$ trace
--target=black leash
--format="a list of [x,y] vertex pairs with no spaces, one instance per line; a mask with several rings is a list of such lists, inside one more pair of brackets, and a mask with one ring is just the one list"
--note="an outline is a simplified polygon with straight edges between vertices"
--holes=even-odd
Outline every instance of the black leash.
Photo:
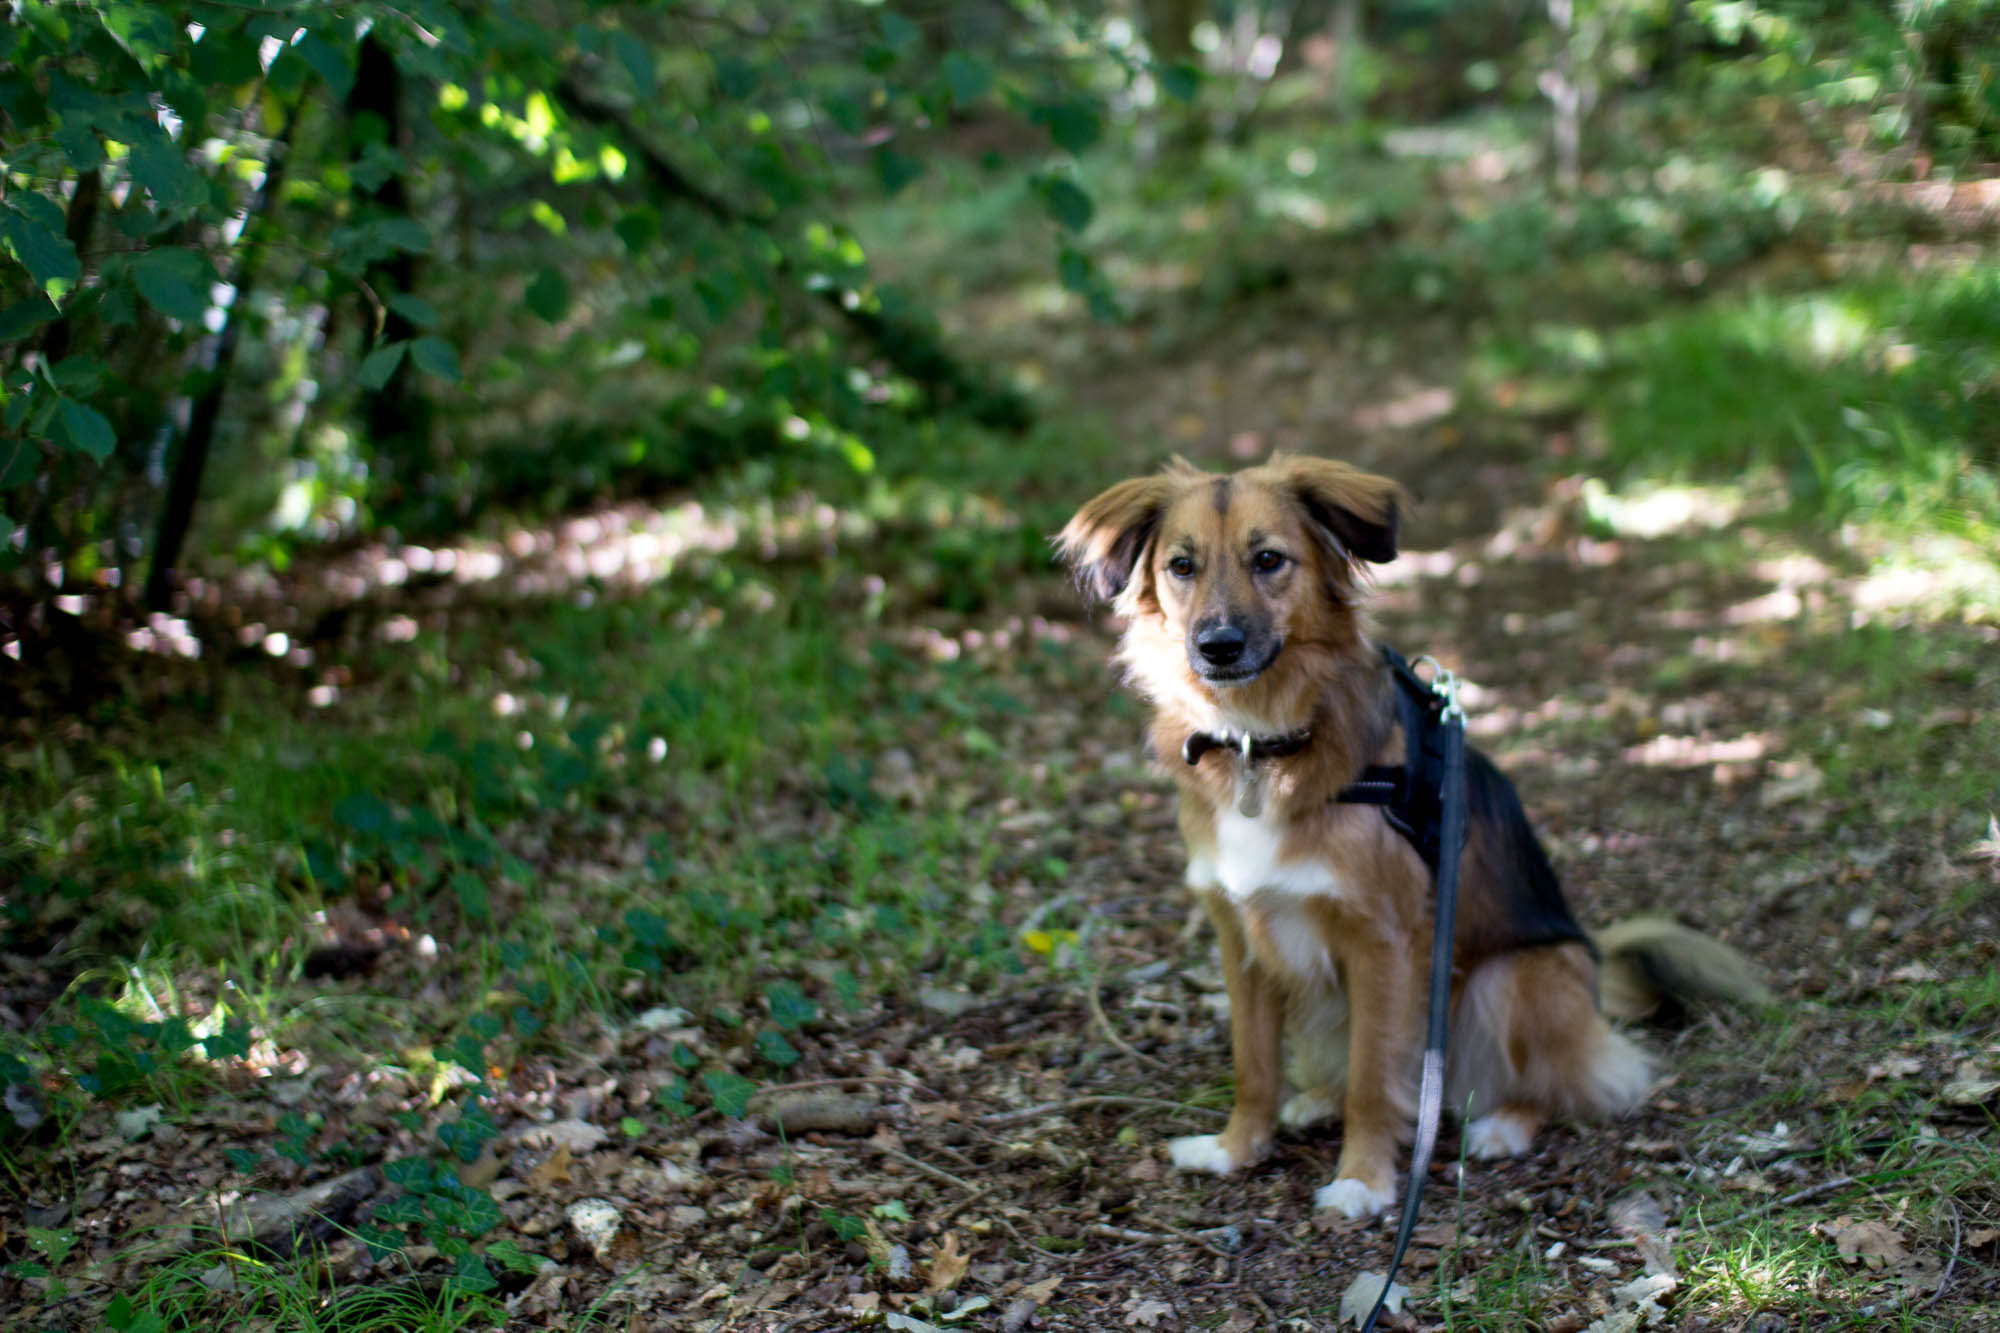
[[[1399,694],[1408,700],[1413,681],[1425,692],[1421,702],[1430,724],[1418,732],[1405,727],[1410,770],[1434,757],[1439,767],[1437,846],[1443,854],[1428,858],[1434,870],[1436,890],[1426,1038],[1411,1172],[1390,1264],[1377,1297],[1358,1333],[1373,1333],[1413,1234],[1442,1114],[1456,902],[1460,853],[1466,837],[1464,718],[1457,700],[1457,679],[1433,661],[1436,673],[1428,683],[1422,682],[1393,650],[1383,649],[1398,677]],[[1423,853],[1428,840],[1417,836],[1423,830],[1398,827]]]

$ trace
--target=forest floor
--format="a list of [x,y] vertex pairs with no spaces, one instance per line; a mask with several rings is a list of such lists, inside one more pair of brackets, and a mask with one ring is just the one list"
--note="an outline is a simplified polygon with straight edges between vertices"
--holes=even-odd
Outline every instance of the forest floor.
[[[1056,568],[791,506],[740,520],[689,506],[622,509],[457,552],[497,577],[381,579],[379,550],[262,588],[236,653],[163,687],[158,718],[81,705],[58,736],[11,737],[14,770],[161,752],[148,727],[212,728],[214,754],[267,756],[257,775],[201,770],[185,739],[149,781],[197,814],[149,816],[144,780],[51,801],[43,839],[99,871],[148,826],[206,829],[201,884],[226,884],[233,843],[197,811],[269,781],[341,830],[332,852],[290,839],[349,876],[206,900],[248,939],[281,897],[312,937],[265,959],[244,1050],[181,1082],[139,1058],[121,1096],[75,1103],[6,1153],[0,1322],[11,1328],[590,1327],[784,1333],[850,1328],[1332,1330],[1352,1280],[1386,1265],[1392,1221],[1349,1222],[1311,1208],[1336,1159],[1338,1130],[1284,1137],[1270,1161],[1227,1180],[1174,1174],[1164,1140],[1219,1123],[1228,1099],[1227,1024],[1210,934],[1189,918],[1168,782],[1139,753],[1141,715],[1107,664],[1117,626],[1082,607]],[[1775,517],[1760,478],[1614,492],[1590,485],[1590,423],[1566,411],[1493,415],[1461,398],[1470,348],[1452,311],[1380,317],[1304,284],[1241,300],[1198,337],[1050,322],[997,309],[967,317],[993,356],[1041,377],[1057,425],[1022,456],[915,525],[1031,526],[1173,453],[1225,468],[1285,447],[1335,455],[1399,478],[1417,499],[1376,599],[1384,639],[1446,661],[1467,680],[1473,737],[1513,775],[1586,924],[1665,912],[1730,942],[1768,971],[1776,1012],[1705,1011],[1639,1034],[1667,1070],[1641,1109],[1611,1124],[1556,1124],[1517,1162],[1461,1164],[1447,1125],[1392,1327],[1512,1330],[1999,1328],[2000,846],[1991,825],[2000,739],[2000,628],[1924,606],[1910,575]],[[30,946],[12,935],[0,977],[12,1030],[134,987]],[[465,748],[401,792],[403,714],[429,710]],[[349,662],[333,709],[266,647],[291,616],[296,643]],[[718,554],[674,573],[694,591],[646,591],[636,536]],[[138,1017],[223,1012],[221,966]],[[72,924],[99,955],[143,917]],[[121,1033],[102,1007],[62,1028],[108,1048]],[[48,1077],[9,1085],[9,1107],[58,1096]],[[329,1218],[302,1257],[285,1262],[305,1212]],[[631,733],[577,738],[592,705]],[[341,578],[373,579],[365,602],[333,603]]]

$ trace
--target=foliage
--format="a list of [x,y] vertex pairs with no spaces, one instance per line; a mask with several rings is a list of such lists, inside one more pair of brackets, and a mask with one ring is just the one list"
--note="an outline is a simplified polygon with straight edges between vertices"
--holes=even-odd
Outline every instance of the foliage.
[[[931,315],[908,295],[877,283],[839,210],[860,179],[892,194],[923,173],[927,140],[955,120],[997,116],[1037,130],[1053,154],[1039,175],[1064,281],[1106,302],[1091,259],[1075,242],[1092,209],[1063,164],[1102,138],[1106,92],[1145,73],[1140,63],[1090,60],[1069,25],[992,2],[932,20],[828,2],[764,12],[751,4],[490,4],[161,5],[135,0],[74,7],[29,0],[4,28],[6,150],[5,391],[4,541],[13,562],[105,582],[146,548],[144,524],[168,475],[199,470],[213,432],[221,479],[212,485],[225,544],[278,557],[297,536],[454,526],[490,503],[530,507],[682,481],[753,454],[830,453],[866,471],[881,423],[920,404],[954,404],[990,421],[1020,424],[1018,397],[943,351]],[[171,496],[159,538],[178,521]]]

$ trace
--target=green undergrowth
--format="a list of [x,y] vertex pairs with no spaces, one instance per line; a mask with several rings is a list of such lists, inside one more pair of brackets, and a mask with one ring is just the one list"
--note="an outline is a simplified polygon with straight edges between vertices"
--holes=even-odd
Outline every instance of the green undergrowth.
[[[962,461],[951,485],[923,480],[924,454],[887,452],[873,478],[842,480],[839,468],[794,480],[862,522],[860,537],[808,552],[763,541],[775,516],[718,491],[713,512],[743,526],[742,543],[633,592],[584,584],[563,595],[467,607],[400,642],[362,648],[350,687],[314,703],[302,682],[236,670],[145,718],[100,709],[95,731],[17,756],[0,805],[9,888],[0,899],[0,937],[10,955],[46,958],[24,1030],[0,1035],[0,1080],[10,1088],[0,1167],[38,1199],[55,1189],[67,1145],[115,1111],[132,1134],[196,1115],[249,1072],[355,1070],[404,1082],[414,1097],[403,1127],[424,1149],[387,1165],[394,1197],[375,1208],[366,1242],[386,1258],[415,1241],[461,1264],[446,1288],[410,1286],[367,1313],[344,1297],[315,1315],[270,1301],[323,1301],[311,1290],[259,1293],[261,1266],[237,1256],[238,1290],[225,1301],[172,1265],[134,1303],[135,1328],[196,1326],[223,1309],[292,1327],[363,1327],[412,1301],[409,1328],[476,1324],[494,1280],[493,1201],[457,1178],[496,1135],[492,1099],[511,1071],[652,1010],[677,1010],[750,1058],[724,1064],[677,1046],[651,1115],[622,1127],[628,1135],[668,1134],[691,1115],[741,1116],[759,1086],[783,1080],[831,1018],[854,1015],[915,976],[972,989],[1041,962],[1007,924],[993,884],[1058,883],[1064,867],[994,835],[995,801],[1047,798],[1025,773],[995,763],[1038,695],[1100,665],[1067,645],[1025,633],[1003,673],[941,652],[969,611],[991,618],[1049,569],[1046,538],[1095,438],[1082,431],[1010,442],[944,431],[930,440]],[[270,1135],[245,1137],[227,1156],[247,1189],[282,1162],[332,1172],[380,1158],[384,1144],[349,1139],[311,1113],[285,1112]],[[13,1274],[45,1281],[61,1263]]]

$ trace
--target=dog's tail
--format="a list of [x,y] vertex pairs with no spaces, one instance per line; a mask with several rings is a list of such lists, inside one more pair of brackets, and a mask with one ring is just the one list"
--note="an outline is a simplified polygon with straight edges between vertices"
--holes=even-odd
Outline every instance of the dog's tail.
[[1640,917],[1616,923],[1592,936],[1600,954],[1600,1006],[1607,1016],[1632,1021],[1655,1013],[1664,1002],[1721,1001],[1762,1007],[1774,1001],[1757,967],[1736,950],[1666,918]]

